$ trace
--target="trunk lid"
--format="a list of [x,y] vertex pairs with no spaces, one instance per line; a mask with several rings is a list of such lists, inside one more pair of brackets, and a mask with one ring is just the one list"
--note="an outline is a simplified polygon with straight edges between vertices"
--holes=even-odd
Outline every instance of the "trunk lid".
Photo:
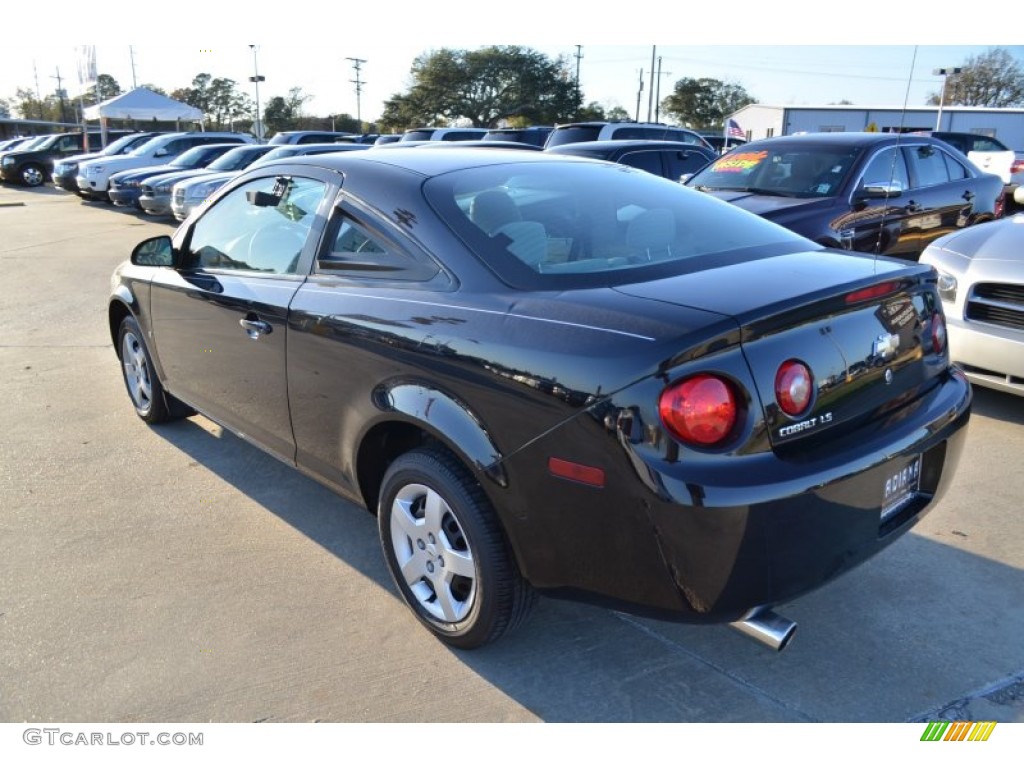
[[[772,446],[779,447],[826,436],[838,428],[844,432],[866,421],[888,418],[936,381],[949,364],[944,345],[937,350],[932,338],[941,312],[932,269],[921,265],[825,251],[785,255],[660,281],[619,287],[623,292],[660,301],[727,313],[739,324],[742,349],[754,379]],[[814,375],[811,402],[804,412],[791,416],[782,411],[776,395],[776,374],[787,359],[804,363]]]

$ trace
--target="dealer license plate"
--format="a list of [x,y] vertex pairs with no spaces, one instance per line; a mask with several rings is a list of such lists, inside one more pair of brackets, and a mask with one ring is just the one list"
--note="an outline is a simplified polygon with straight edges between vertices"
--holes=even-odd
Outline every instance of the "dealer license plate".
[[884,483],[881,513],[881,521],[885,521],[893,515],[911,499],[915,496],[919,487],[921,456],[917,456],[886,476]]

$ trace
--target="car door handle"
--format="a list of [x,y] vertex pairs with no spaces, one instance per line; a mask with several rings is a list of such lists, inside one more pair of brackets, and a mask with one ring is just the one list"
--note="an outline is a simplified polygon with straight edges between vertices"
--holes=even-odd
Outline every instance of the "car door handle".
[[272,331],[272,326],[267,322],[257,319],[252,319],[248,316],[239,320],[239,324],[246,332],[251,339],[255,340],[264,334],[270,334]]
[[974,192],[970,190],[966,190],[962,196],[962,199],[969,202],[973,200],[975,196]]
[[909,200],[907,204],[907,212],[914,213],[922,211],[922,206],[915,201]]

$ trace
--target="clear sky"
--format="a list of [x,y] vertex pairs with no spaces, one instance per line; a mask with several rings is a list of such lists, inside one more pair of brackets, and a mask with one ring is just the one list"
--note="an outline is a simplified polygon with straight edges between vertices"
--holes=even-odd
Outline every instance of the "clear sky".
[[[650,98],[652,46],[661,72],[659,95],[665,97],[680,77],[710,77],[742,85],[758,102],[769,104],[821,104],[843,100],[866,105],[921,105],[941,86],[933,68],[956,65],[995,46],[1011,49],[1024,62],[1024,46],[994,39],[972,44],[948,38],[949,31],[919,30],[920,40],[907,40],[904,32],[920,8],[907,15],[908,24],[878,4],[858,6],[865,18],[853,23],[839,11],[821,11],[822,3],[723,3],[721,18],[715,21],[707,3],[698,13],[679,2],[651,1],[624,26],[617,19],[597,24],[592,19],[603,14],[594,5],[583,23],[569,11],[544,10],[543,3],[517,2],[513,8],[491,3],[478,4],[479,12],[394,1],[378,7],[362,3],[358,12],[347,12],[343,3],[322,4],[323,11],[304,10],[290,18],[279,1],[272,12],[210,10],[191,0],[166,5],[174,14],[161,34],[153,34],[158,4],[140,10],[111,12],[109,22],[93,21],[83,28],[53,23],[35,38],[45,44],[24,48],[13,33],[0,51],[0,97],[11,97],[18,86],[52,93],[58,68],[70,94],[77,93],[76,44],[95,43],[99,72],[112,75],[124,89],[150,82],[167,90],[187,86],[199,71],[233,79],[253,97],[250,78],[256,66],[265,79],[260,88],[261,103],[296,86],[313,97],[305,106],[308,114],[357,113],[353,59],[360,59],[361,97],[359,107],[364,121],[378,118],[385,100],[409,87],[411,63],[418,54],[442,47],[471,49],[490,44],[517,44],[534,48],[552,58],[563,54],[575,65],[576,44],[582,45],[579,73],[584,100],[636,113],[642,71],[640,118],[646,120]],[[21,27],[18,14],[32,15],[16,7],[3,23],[10,32]],[[798,21],[808,30],[821,29],[816,35],[791,29]],[[995,35],[1011,35],[1015,25],[1008,24]],[[772,27],[787,27],[788,34],[768,34]],[[255,54],[244,38],[258,42]],[[893,28],[905,38],[892,38]]]

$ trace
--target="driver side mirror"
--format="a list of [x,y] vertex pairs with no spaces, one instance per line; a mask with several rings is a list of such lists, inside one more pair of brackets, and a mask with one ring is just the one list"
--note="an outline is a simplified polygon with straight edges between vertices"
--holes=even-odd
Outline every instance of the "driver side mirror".
[[895,180],[890,182],[885,182],[865,183],[863,187],[857,192],[857,197],[864,199],[893,198],[901,196],[903,192],[903,186],[901,182]]
[[133,265],[157,267],[174,267],[174,256],[171,239],[167,234],[142,241],[133,249],[130,260]]

